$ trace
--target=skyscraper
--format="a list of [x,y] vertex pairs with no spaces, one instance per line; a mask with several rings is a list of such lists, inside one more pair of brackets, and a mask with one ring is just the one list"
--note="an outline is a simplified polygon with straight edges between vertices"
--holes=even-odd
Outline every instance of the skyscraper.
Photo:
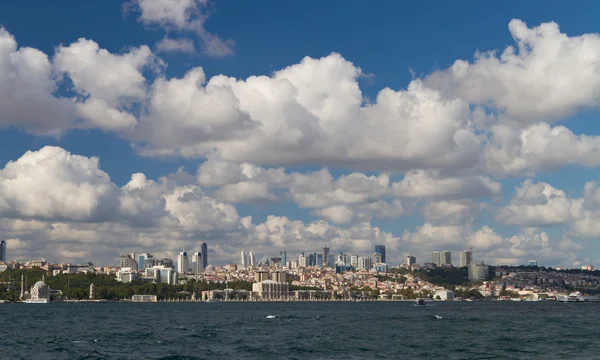
[[7,258],[6,251],[7,244],[5,240],[1,240],[3,241],[0,241],[0,261],[7,262]]
[[203,264],[202,256],[201,252],[195,252],[193,253],[192,254],[192,273],[197,275],[198,274],[202,273],[203,269],[204,271]]
[[324,265],[324,261],[323,254],[317,254],[316,257],[316,261],[315,265],[320,267]]
[[[138,257],[137,262],[138,266],[137,270],[142,270],[142,271],[147,267],[145,263],[148,258],[152,260],[152,255],[147,253],[141,253],[143,254],[139,254]],[[149,266],[152,267],[152,266],[153,265]]]
[[201,245],[201,251],[203,263],[203,268],[205,269],[208,265],[208,248],[206,243],[204,241]]
[[432,255],[432,263],[436,265],[436,266],[440,266],[441,264],[441,257],[439,252],[433,252]]
[[358,269],[371,270],[372,266],[372,261],[370,257],[362,256],[358,258]]
[[248,259],[245,250],[242,250],[240,254],[241,258],[240,261],[241,259],[240,265],[245,268],[248,266]]
[[327,262],[329,257],[329,249],[328,247],[324,247],[323,250],[322,256],[323,262]]
[[183,251],[179,253],[177,261],[177,269],[178,273],[183,274],[187,273],[189,272],[189,268],[188,257],[187,252]]
[[358,255],[354,254],[350,256],[352,257],[351,258],[350,263],[352,267],[357,268],[358,266]]
[[257,266],[256,259],[256,255],[254,251],[254,250],[251,249],[249,253],[249,265],[253,267],[256,266]]
[[460,267],[467,267],[471,264],[473,260],[472,251],[470,250],[465,250],[461,252],[460,257]]
[[386,263],[386,249],[385,245],[375,245],[375,253],[381,254],[380,255],[380,261],[378,262],[385,263]]
[[305,268],[309,266],[307,257],[306,257],[304,253],[301,253],[298,258],[298,263],[299,267]]
[[407,265],[411,266],[412,265],[416,263],[416,259],[415,256],[409,255],[407,257]]
[[441,264],[439,265],[446,264],[452,264],[451,257],[451,252],[446,250],[445,250],[441,252],[440,256],[440,260]]
[[280,251],[280,255],[281,261],[282,266],[287,266],[287,258],[286,251]]

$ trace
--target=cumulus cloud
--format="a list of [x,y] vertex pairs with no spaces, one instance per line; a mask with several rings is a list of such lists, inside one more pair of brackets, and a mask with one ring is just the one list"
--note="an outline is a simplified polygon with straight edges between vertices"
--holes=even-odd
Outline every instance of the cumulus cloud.
[[[229,56],[234,54],[234,41],[230,39],[225,40],[214,34],[206,30],[205,25],[208,18],[208,14],[207,10],[208,0],[134,0],[128,4],[131,5],[140,12],[139,20],[146,25],[157,25],[162,27],[169,31],[175,30],[184,33],[193,33],[197,35],[202,52],[208,56],[219,57]],[[193,42],[187,39],[178,41],[163,39],[156,46],[163,51],[180,51],[184,49],[188,52],[193,49]]]
[[62,219],[76,221],[99,221],[109,216],[111,207],[114,206],[116,188],[106,173],[99,168],[99,159],[70,154],[61,148],[47,146],[38,151],[29,151],[17,160],[9,162],[0,172],[0,212],[3,216],[36,219]]
[[[337,53],[319,59],[305,58],[299,63],[276,72],[271,76],[250,77],[244,81],[217,75],[207,81],[201,68],[193,69],[181,79],[160,79],[154,84],[147,113],[140,119],[138,148],[142,153],[151,155],[218,156],[228,161],[268,165],[347,165],[361,168],[402,170],[416,167],[453,168],[473,165],[479,161],[480,143],[469,127],[469,105],[459,100],[444,100],[433,90],[426,87],[419,81],[412,82],[406,90],[394,91],[390,89],[382,90],[374,103],[363,106],[363,97],[357,82],[362,71]],[[430,141],[421,141],[426,136]]]
[[71,101],[55,96],[58,87],[52,72],[52,65],[47,55],[36,49],[25,47],[18,48],[17,41],[6,29],[0,26],[0,127],[15,126],[35,134],[56,134],[71,126],[75,116],[75,110]]
[[398,182],[392,184],[393,189],[397,195],[405,197],[418,198],[466,198],[487,197],[499,195],[501,191],[501,185],[488,177],[480,176],[454,177],[444,177],[432,171],[414,170],[406,173],[402,181]]
[[445,96],[461,98],[470,103],[490,106],[502,112],[506,117],[525,123],[540,120],[560,120],[583,107],[594,107],[599,104],[600,76],[597,65],[600,60],[600,36],[596,34],[587,34],[572,37],[560,32],[558,24],[552,22],[529,28],[522,20],[514,19],[507,26],[517,46],[508,46],[499,56],[495,51],[476,54],[474,62],[458,60],[448,69],[433,73],[426,78],[426,84],[441,91]]
[[532,175],[541,170],[555,169],[562,166],[573,164],[591,167],[600,166],[600,139],[596,136],[576,135],[570,130],[563,126],[551,126],[545,123],[537,123],[522,129],[504,125],[498,125],[492,128],[492,136],[490,144],[485,150],[484,154],[488,169],[491,173],[515,175],[525,174]]
[[506,224],[518,225],[526,227],[542,226],[566,224],[581,215],[582,208],[582,201],[579,199],[569,199],[566,195],[564,191],[556,189],[546,183],[534,183],[530,180],[526,180],[517,190],[515,195],[509,204],[498,211],[496,215],[497,219]]
[[67,74],[73,85],[73,90],[79,95],[80,99],[77,104],[77,112],[78,116],[90,122],[91,126],[114,131],[132,129],[137,121],[135,117],[125,110],[135,102],[143,101],[146,95],[146,79],[142,73],[143,69],[151,65],[155,59],[150,49],[146,46],[131,49],[129,52],[119,55],[112,54],[93,41],[85,39],[81,39],[67,46],[59,46],[53,59],[53,66],[57,72]]

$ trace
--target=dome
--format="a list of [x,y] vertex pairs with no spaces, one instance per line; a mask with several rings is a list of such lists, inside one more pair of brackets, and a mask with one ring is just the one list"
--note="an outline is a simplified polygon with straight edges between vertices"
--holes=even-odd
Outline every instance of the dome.
[[34,286],[34,287],[38,287],[47,286],[47,284],[43,281],[39,281],[35,283]]

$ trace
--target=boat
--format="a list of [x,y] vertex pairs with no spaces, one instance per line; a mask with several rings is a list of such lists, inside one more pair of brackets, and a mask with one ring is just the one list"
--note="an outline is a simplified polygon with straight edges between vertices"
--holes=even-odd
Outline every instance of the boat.
[[600,302],[600,297],[598,296],[584,296],[584,302]]
[[216,299],[209,299],[205,300],[206,303],[210,303],[221,302],[220,300]]
[[574,292],[568,295],[561,294],[557,295],[557,301],[560,302],[566,302],[570,303],[575,302],[584,302],[585,298],[578,292]]
[[433,302],[432,299],[426,298],[417,298],[415,304],[415,305],[420,306],[424,306],[428,304]]
[[43,298],[39,299],[28,299],[24,300],[24,303],[31,304],[46,304],[50,301],[46,298]]

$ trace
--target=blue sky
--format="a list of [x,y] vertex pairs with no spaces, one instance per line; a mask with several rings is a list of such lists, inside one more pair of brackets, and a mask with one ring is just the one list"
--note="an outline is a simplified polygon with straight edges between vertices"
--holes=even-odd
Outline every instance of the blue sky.
[[[595,265],[598,258],[596,219],[600,216],[600,196],[596,199],[600,145],[597,117],[600,51],[595,1],[581,1],[576,8],[563,1],[508,1],[498,5],[477,1],[455,3],[437,1],[364,3],[343,1],[239,2],[180,0],[137,0],[129,2],[8,2],[0,4],[0,26],[5,29],[2,39],[19,44],[0,53],[0,93],[7,99],[0,106],[0,176],[0,236],[8,239],[14,257],[113,263],[121,251],[147,251],[172,256],[180,248],[208,241],[215,264],[236,261],[240,249],[255,248],[260,256],[284,249],[290,254],[315,250],[328,243],[333,251],[372,254],[374,244],[384,243],[394,263],[413,253],[423,262],[431,250],[458,250],[474,246],[476,257],[492,263],[522,263],[531,257],[551,266]],[[506,47],[526,44],[509,62],[500,57]],[[188,46],[182,50],[160,48],[166,38]],[[463,75],[452,65],[460,59],[470,62]],[[474,58],[475,52],[488,53],[488,61]],[[130,181],[135,173],[144,174],[135,184]],[[38,73],[32,81],[17,82]],[[198,78],[187,77],[193,68]]]

